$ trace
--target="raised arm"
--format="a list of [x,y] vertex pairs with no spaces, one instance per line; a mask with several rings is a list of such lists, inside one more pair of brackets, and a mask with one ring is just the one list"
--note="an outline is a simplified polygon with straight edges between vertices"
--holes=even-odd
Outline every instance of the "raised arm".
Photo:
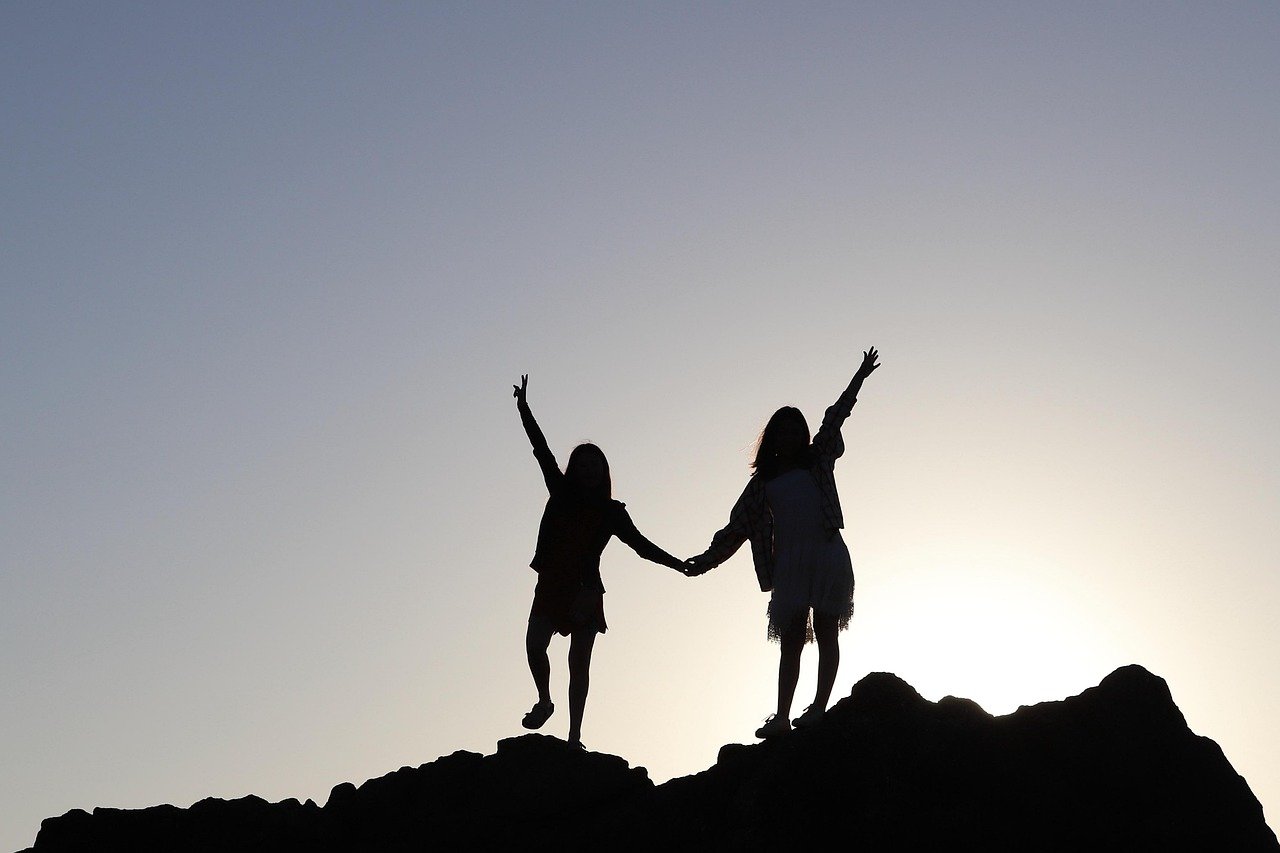
[[617,537],[631,548],[643,559],[680,571],[684,570],[684,563],[680,560],[654,544],[639,532],[626,510],[619,505],[617,510],[618,514],[614,532]]
[[518,386],[513,386],[513,395],[517,401],[518,410],[525,430],[531,443],[535,458],[538,462],[549,490],[554,490],[564,477],[550,448],[527,403],[526,395],[528,374],[522,376],[522,383]]
[[877,349],[873,347],[864,352],[863,361],[845,389],[834,404],[826,410],[821,426],[811,442],[820,455],[832,462],[843,454],[844,445],[840,430],[844,422],[850,414],[864,380],[879,366]]

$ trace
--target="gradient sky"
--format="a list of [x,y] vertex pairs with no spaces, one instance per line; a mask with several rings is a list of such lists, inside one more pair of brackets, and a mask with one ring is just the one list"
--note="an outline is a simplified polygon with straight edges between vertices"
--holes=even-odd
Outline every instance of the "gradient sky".
[[[1275,820],[1280,806],[1280,565],[1280,390],[1280,5],[1244,4],[339,4],[10,2],[0,5],[0,426],[0,850],[29,846],[42,818],[78,808],[188,804],[205,796],[326,797],[329,788],[513,736],[534,696],[521,645],[534,576],[528,568],[545,493],[509,394],[519,375],[557,455],[588,438],[610,455],[615,489],[645,534],[680,556],[702,551],[745,482],[751,442],[776,406],[795,403],[816,423],[872,343],[883,355],[844,431],[849,450],[837,469],[858,585],[836,696],[869,671],[895,671],[931,699],[967,695],[995,713],[1076,693],[1132,661],[1165,677],[1194,731],[1217,740]],[[722,743],[746,741],[773,704],[776,659],[747,552],[696,580],[642,561],[617,542],[604,553],[610,631],[597,646],[584,741],[667,778],[705,769]],[[563,707],[565,644],[553,647],[553,687]],[[812,694],[811,651],[795,709]]]

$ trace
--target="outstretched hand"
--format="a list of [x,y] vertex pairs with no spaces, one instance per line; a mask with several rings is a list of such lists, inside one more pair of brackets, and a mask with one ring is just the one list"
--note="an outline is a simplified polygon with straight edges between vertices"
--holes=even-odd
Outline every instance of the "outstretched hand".
[[864,379],[870,375],[874,370],[881,366],[878,362],[878,353],[875,347],[871,347],[870,349],[864,352],[864,356],[861,364],[856,374],[857,377]]
[[523,374],[521,384],[518,386],[513,385],[513,397],[520,403],[524,403],[526,400],[526,393],[528,377],[528,374]]

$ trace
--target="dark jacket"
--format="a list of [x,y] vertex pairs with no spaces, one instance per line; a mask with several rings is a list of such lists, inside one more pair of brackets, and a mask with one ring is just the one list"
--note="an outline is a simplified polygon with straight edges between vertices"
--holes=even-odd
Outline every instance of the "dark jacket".
[[568,484],[527,404],[520,400],[518,407],[522,421],[547,485],[549,496],[540,525],[535,554],[530,564],[541,575],[553,575],[567,582],[577,576],[583,587],[604,591],[599,569],[600,555],[611,537],[616,536],[643,558],[669,567],[678,568],[683,563],[647,539],[637,530],[622,502],[614,500],[593,500],[579,496]]

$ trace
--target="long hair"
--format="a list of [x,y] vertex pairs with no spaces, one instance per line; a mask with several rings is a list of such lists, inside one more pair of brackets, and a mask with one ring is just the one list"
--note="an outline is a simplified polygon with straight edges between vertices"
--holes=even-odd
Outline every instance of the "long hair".
[[[578,496],[587,500],[603,502],[611,500],[611,478],[609,464],[602,450],[596,444],[585,442],[576,446],[570,454],[565,471],[565,480]],[[598,459],[604,472],[599,484],[587,490],[583,490],[578,486],[577,469],[587,457],[593,455]]]
[[811,462],[810,432],[807,421],[800,410],[792,406],[784,406],[776,411],[771,417],[764,428],[758,440],[754,459],[751,464],[757,475],[763,476],[766,481],[777,475],[779,466],[778,451],[778,436],[779,428],[783,423],[790,422],[798,424],[803,430],[805,447],[800,453],[797,461],[806,466]]

